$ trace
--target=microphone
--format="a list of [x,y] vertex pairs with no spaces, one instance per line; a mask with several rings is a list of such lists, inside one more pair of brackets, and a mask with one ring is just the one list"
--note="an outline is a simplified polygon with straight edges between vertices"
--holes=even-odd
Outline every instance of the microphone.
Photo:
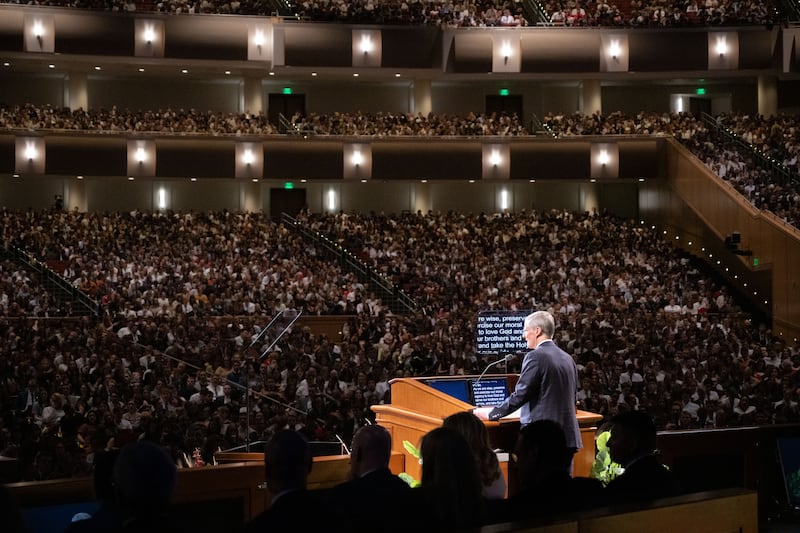
[[474,383],[478,383],[484,376],[488,370],[492,367],[501,363],[510,361],[514,356],[514,354],[508,354],[502,358],[487,365],[483,371],[480,375],[475,381]]

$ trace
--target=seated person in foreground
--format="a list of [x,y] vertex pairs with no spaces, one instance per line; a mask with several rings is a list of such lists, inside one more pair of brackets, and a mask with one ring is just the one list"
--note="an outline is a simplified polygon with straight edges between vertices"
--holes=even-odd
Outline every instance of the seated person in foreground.
[[354,436],[350,458],[351,471],[350,480],[337,486],[328,493],[331,505],[340,510],[351,519],[352,531],[376,532],[385,531],[407,531],[411,530],[407,512],[412,490],[408,484],[389,470],[389,462],[391,454],[391,436],[385,428],[377,425],[369,425],[358,430]]
[[505,501],[491,502],[491,519],[495,522],[502,522],[549,516],[583,510],[605,504],[602,483],[594,479],[579,477],[571,477],[568,473],[573,451],[568,448],[563,430],[557,422],[550,420],[538,420],[521,429],[515,450],[517,458],[517,470],[520,482],[520,490]]
[[658,461],[656,445],[656,429],[651,416],[642,411],[630,411],[621,413],[611,420],[611,435],[608,441],[609,452],[612,460],[625,468],[624,473],[609,483],[605,489],[608,503],[615,504],[646,501],[680,494],[678,483],[673,474]]
[[478,470],[466,441],[462,435],[449,428],[440,427],[432,430],[422,438],[420,449],[422,464],[422,475],[420,488],[413,490],[414,501],[408,512],[414,513],[416,521],[415,530],[434,531],[449,531],[469,529],[481,526],[486,520],[486,504],[481,494],[482,486]]
[[443,427],[452,428],[464,436],[469,445],[480,474],[482,485],[482,496],[487,499],[503,499],[506,494],[506,481],[501,469],[496,454],[489,444],[489,436],[485,424],[471,412],[460,412],[449,416],[443,420]]
[[349,526],[344,517],[323,500],[320,491],[307,491],[307,479],[312,467],[312,457],[309,444],[301,434],[291,430],[283,430],[275,434],[266,446],[264,453],[265,469],[265,477],[271,497],[270,507],[251,521],[245,528],[245,532],[268,532],[297,531],[301,529],[308,531],[349,531]]

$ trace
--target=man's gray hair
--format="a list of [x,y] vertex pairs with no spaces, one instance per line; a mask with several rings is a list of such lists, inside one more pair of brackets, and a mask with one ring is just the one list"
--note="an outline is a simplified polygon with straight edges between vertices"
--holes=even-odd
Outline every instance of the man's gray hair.
[[549,338],[553,337],[555,330],[555,323],[552,314],[546,311],[537,311],[525,317],[524,328],[529,328],[540,327],[544,336]]

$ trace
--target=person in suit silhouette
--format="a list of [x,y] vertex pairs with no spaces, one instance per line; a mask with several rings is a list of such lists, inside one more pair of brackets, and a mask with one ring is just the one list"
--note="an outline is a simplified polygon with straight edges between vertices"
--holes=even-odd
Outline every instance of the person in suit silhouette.
[[328,497],[333,505],[349,518],[353,531],[362,532],[403,531],[409,529],[410,522],[406,514],[397,510],[407,509],[412,489],[408,484],[390,471],[389,464],[391,453],[391,436],[385,428],[377,425],[367,425],[358,430],[354,436],[350,458],[351,469],[350,480],[335,487]]
[[576,365],[572,357],[558,347],[552,339],[555,329],[554,317],[548,311],[537,311],[527,316],[524,321],[523,336],[531,350],[524,357],[519,378],[514,390],[503,403],[490,411],[488,415],[488,420],[496,420],[511,413],[521,407],[520,422],[522,428],[538,420],[552,420],[558,423],[564,431],[567,445],[573,455],[582,446],[580,432],[576,414],[576,395],[578,388],[578,374]]
[[330,506],[318,491],[307,491],[307,479],[312,467],[312,457],[308,441],[298,432],[291,430],[283,430],[276,433],[267,444],[264,451],[265,477],[271,496],[271,506],[252,520],[245,528],[246,533],[293,531],[300,529],[311,531],[349,531],[349,526],[343,516]]
[[656,428],[650,415],[642,411],[626,411],[614,417],[611,422],[611,435],[607,443],[612,460],[624,467],[625,471],[606,486],[607,500],[612,504],[638,502],[678,495],[680,493],[678,484],[673,474],[658,461],[656,445]]

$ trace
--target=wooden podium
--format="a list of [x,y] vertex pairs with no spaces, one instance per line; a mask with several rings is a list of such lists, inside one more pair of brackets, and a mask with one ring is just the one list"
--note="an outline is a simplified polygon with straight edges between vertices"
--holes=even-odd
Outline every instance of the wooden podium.
[[[473,410],[475,406],[429,386],[427,381],[468,381],[478,376],[444,376],[438,377],[398,378],[391,381],[391,404],[371,406],[376,415],[376,422],[387,429],[392,437],[392,451],[405,454],[405,471],[416,479],[421,479],[421,468],[417,460],[410,456],[403,447],[403,441],[407,440],[417,447],[423,435],[433,429],[442,425],[443,419],[454,413]],[[575,476],[588,476],[594,459],[595,449],[594,438],[596,422],[602,419],[601,415],[578,410],[577,416],[581,431],[583,447],[575,456],[574,471]],[[507,417],[498,421],[485,421],[489,434],[491,447],[509,452],[513,451],[519,431],[519,419]],[[495,375],[486,377],[506,379],[508,391],[513,391],[519,376],[515,374]],[[509,479],[509,485],[511,488],[513,479]]]

